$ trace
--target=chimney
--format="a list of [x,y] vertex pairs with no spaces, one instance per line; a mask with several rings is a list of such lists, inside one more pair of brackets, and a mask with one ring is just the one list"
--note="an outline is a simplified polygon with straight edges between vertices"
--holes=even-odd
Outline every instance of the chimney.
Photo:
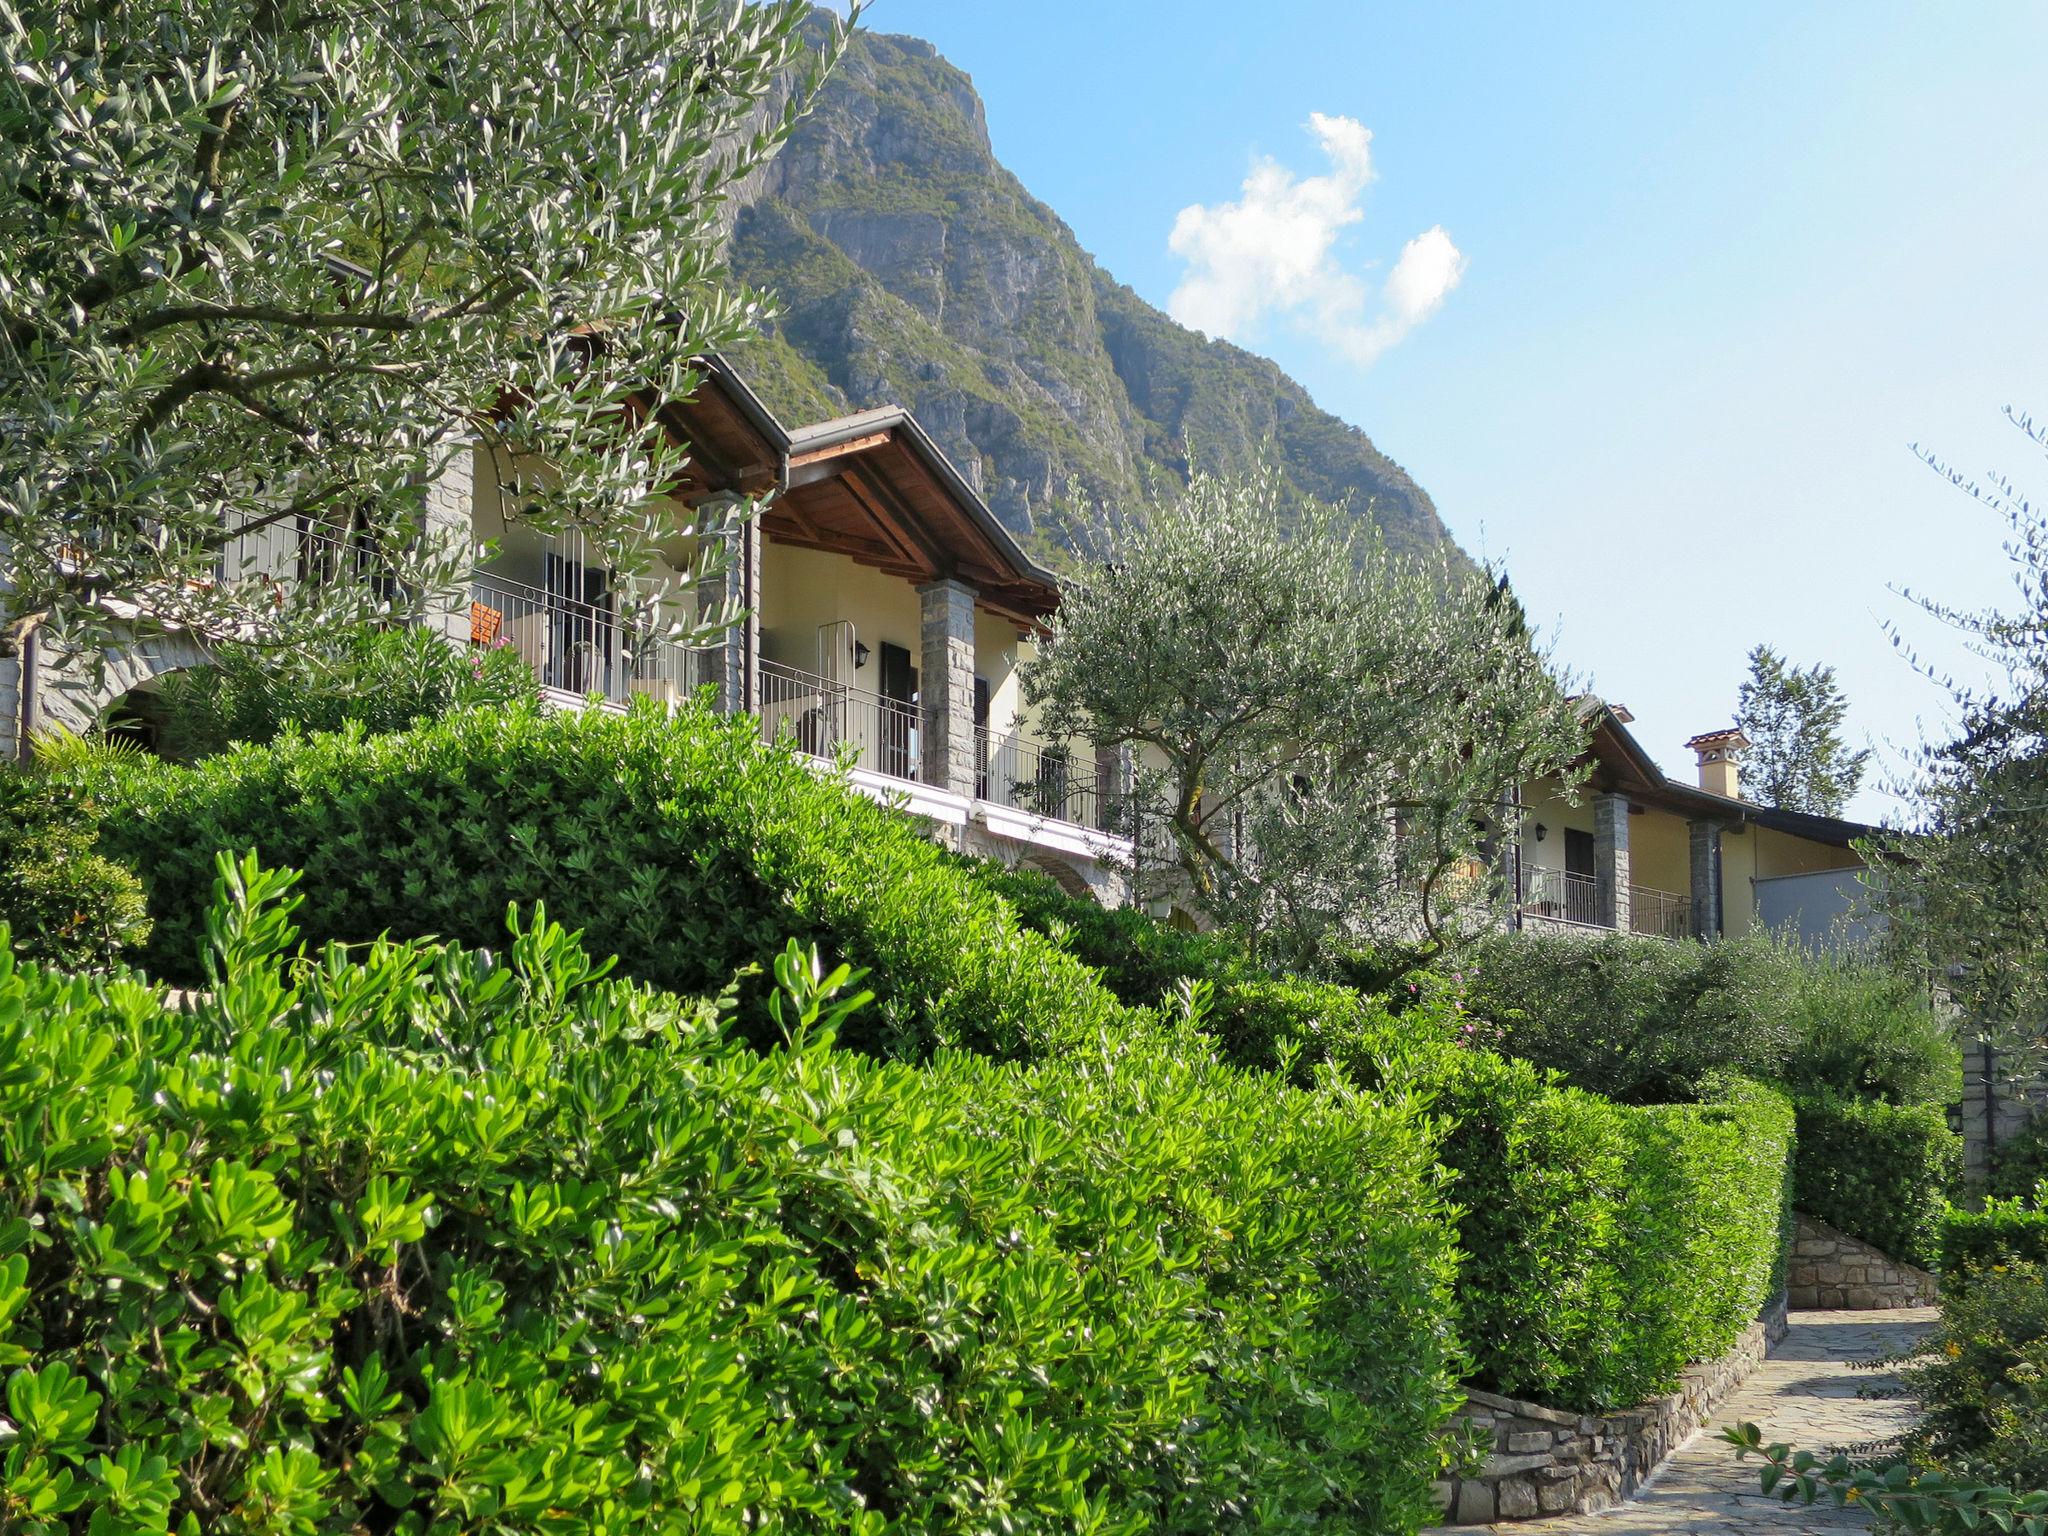
[[1699,788],[1732,799],[1741,799],[1740,778],[1741,753],[1752,743],[1739,728],[1732,727],[1696,735],[1685,744],[1696,751]]

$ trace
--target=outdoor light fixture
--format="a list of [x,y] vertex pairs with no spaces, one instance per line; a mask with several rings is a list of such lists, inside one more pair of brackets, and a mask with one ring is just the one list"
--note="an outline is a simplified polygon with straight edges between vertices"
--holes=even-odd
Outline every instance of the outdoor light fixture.
[[1547,826],[1539,821],[1534,826],[1534,837],[1537,842],[1543,841],[1547,833]]
[[853,647],[854,663],[856,670],[864,667],[870,659],[870,648],[863,642],[856,639]]

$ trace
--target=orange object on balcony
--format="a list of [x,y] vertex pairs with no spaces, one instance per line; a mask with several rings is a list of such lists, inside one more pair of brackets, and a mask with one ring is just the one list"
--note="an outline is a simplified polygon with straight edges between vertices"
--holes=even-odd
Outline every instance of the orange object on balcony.
[[470,610],[470,640],[473,645],[490,646],[498,639],[503,618],[501,611],[480,602],[473,601]]

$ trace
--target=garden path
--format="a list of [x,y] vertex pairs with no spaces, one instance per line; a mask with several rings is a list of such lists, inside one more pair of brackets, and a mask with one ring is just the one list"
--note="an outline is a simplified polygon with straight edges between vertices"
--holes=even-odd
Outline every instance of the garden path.
[[1741,1459],[1718,1437],[1720,1428],[1747,1420],[1761,1425],[1767,1442],[1784,1441],[1815,1451],[1888,1437],[1908,1427],[1914,1411],[1908,1402],[1859,1398],[1860,1389],[1894,1380],[1882,1374],[1852,1369],[1850,1362],[1898,1352],[1923,1336],[1939,1314],[1930,1307],[1887,1311],[1808,1311],[1791,1313],[1789,1334],[1704,1428],[1673,1455],[1634,1500],[1597,1514],[1504,1523],[1477,1529],[1495,1536],[1841,1536],[1870,1529],[1866,1515],[1825,1505],[1787,1505],[1760,1492],[1756,1458]]

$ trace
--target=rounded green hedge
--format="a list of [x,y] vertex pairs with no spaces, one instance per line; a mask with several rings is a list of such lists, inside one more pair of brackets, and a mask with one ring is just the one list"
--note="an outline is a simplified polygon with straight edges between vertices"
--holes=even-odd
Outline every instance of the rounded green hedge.
[[878,1004],[849,1030],[848,1044],[907,1059],[949,1043],[1009,1058],[1041,1054],[1055,1037],[1083,1038],[1124,1026],[1124,1011],[1084,967],[1020,924],[1003,899],[977,887],[907,819],[822,776],[792,749],[762,747],[749,720],[720,720],[699,708],[557,715],[522,706],[494,712],[465,711],[402,733],[290,736],[179,767],[154,762],[93,767],[104,849],[141,875],[156,926],[145,962],[154,975],[194,980],[215,851],[254,848],[265,862],[304,871],[306,902],[299,918],[311,942],[429,935],[484,948],[500,941],[506,904],[545,901],[634,978],[683,993],[713,989],[793,938],[869,968]]
[[568,935],[539,921],[490,956],[409,941],[279,963],[291,937],[274,881],[248,864],[207,919],[219,959],[208,990],[181,1012],[136,979],[79,980],[18,966],[0,942],[0,1357],[12,1430],[0,1449],[0,1526],[25,1530],[736,1532],[1411,1530],[1424,1520],[1454,1391],[1450,1234],[1419,1108],[1227,1069],[1162,1025],[1028,1066],[948,1051],[921,1069],[832,1048],[849,1016],[815,963],[786,954],[765,1028],[788,1042],[764,1053],[737,1042],[726,1010],[609,980]]
[[1687,1364],[1725,1352],[1781,1285],[1793,1112],[1782,1095],[1718,1073],[1692,1085],[1693,1104],[1629,1106],[1569,1086],[1554,1072],[1480,1048],[1486,1023],[1466,1012],[1456,979],[1412,976],[1389,997],[1368,996],[1334,983],[1262,976],[1223,937],[1180,934],[1136,912],[1104,913],[1033,872],[980,869],[976,878],[1010,898],[1024,920],[1091,965],[1125,1001],[1150,1002],[1192,981],[1208,982],[1215,994],[1204,1025],[1228,1061],[1267,1070],[1289,1060],[1298,1079],[1326,1063],[1369,1090],[1421,1093],[1442,1118],[1438,1155],[1455,1180],[1462,1257],[1457,1286],[1462,1332],[1476,1382],[1499,1391],[1588,1410],[1627,1406],[1672,1387]]

